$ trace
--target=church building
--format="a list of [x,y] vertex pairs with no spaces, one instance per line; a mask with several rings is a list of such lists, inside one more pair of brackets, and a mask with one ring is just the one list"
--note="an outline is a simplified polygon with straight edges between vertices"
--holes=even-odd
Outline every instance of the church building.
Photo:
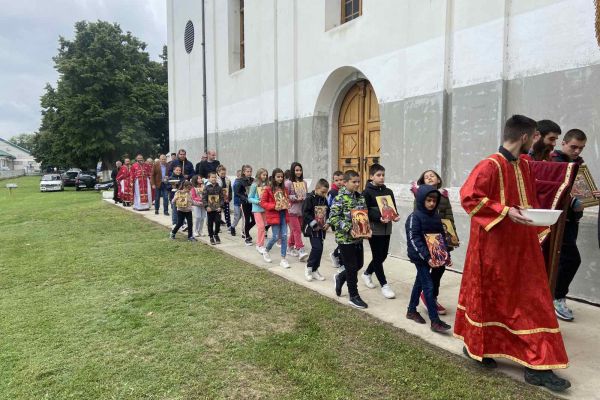
[[[204,123],[207,127],[208,149],[214,149],[231,176],[242,166],[288,169],[292,161],[300,161],[310,183],[322,177],[331,180],[332,171],[355,169],[366,179],[369,166],[380,162],[386,169],[386,184],[395,192],[402,221],[394,225],[391,254],[403,257],[407,249],[403,222],[414,206],[410,186],[427,168],[438,171],[450,193],[462,246],[454,252],[456,268],[461,269],[469,233],[469,219],[458,203],[458,190],[477,161],[498,150],[504,120],[515,112],[538,120],[551,118],[564,130],[580,128],[589,136],[583,156],[596,179],[600,180],[600,51],[595,33],[596,15],[594,0],[337,0],[168,0],[170,150],[185,148],[191,161],[198,162],[204,149]],[[570,294],[600,303],[600,273],[596,235],[598,207],[587,209],[580,226],[579,244],[583,262]],[[202,23],[205,19],[205,59],[203,63]],[[204,95],[206,100],[206,122],[204,118]]]

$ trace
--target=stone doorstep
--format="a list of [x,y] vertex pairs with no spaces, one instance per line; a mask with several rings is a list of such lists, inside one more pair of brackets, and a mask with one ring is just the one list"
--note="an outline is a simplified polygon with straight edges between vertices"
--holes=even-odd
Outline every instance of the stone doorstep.
[[[404,318],[416,272],[411,262],[395,257],[388,257],[385,263],[386,278],[396,294],[396,299],[385,299],[381,293],[380,287],[374,274],[372,279],[378,286],[372,290],[365,286],[359,274],[358,286],[361,297],[370,306],[365,310],[360,310],[415,335],[436,346],[455,354],[462,356],[462,342],[449,334],[438,334],[431,331],[426,309],[420,304],[418,310],[428,322],[424,326]],[[569,306],[574,310],[577,320],[571,323],[559,321],[565,344],[570,360],[570,367],[557,373],[571,381],[573,387],[561,397],[581,399],[598,399],[596,371],[600,369],[600,348],[597,344],[600,338],[600,311],[597,307],[578,302],[570,301]],[[329,253],[336,247],[332,234],[327,235],[321,265],[319,270],[326,280],[307,282],[304,277],[305,262],[301,262],[295,257],[287,257],[291,267],[285,270],[279,266],[280,255],[279,248],[275,246],[270,253],[274,263],[266,263],[253,246],[245,246],[241,238],[240,222],[237,231],[237,236],[233,238],[225,228],[220,233],[221,245],[211,246],[243,261],[265,269],[290,281],[311,289],[344,305],[349,307],[347,292],[345,286],[341,297],[336,297],[333,288],[333,276],[336,270],[329,258]],[[462,275],[447,270],[442,280],[439,301],[447,308],[448,314],[440,317],[452,326],[454,324],[455,308]],[[498,359],[500,371],[523,382],[523,370],[521,366],[508,360]],[[171,216],[155,215],[153,209],[140,212],[117,204],[120,208],[143,216],[166,227],[171,228]],[[365,265],[360,272],[364,271],[371,258],[368,242],[365,240]],[[187,234],[179,231],[176,238],[182,241],[187,238]],[[208,236],[196,238],[201,242],[210,246]],[[104,199],[109,203],[114,205],[113,199]],[[396,230],[404,227],[396,226]]]

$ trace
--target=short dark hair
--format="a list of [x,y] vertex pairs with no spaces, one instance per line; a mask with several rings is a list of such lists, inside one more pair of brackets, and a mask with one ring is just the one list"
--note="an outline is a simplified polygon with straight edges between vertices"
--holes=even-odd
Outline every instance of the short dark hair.
[[544,137],[551,132],[556,132],[559,136],[562,132],[560,126],[556,123],[550,120],[541,120],[537,122],[537,129],[540,133],[542,137]]
[[372,176],[376,173],[380,171],[384,171],[385,173],[385,168],[381,165],[377,163],[376,163],[372,165],[371,166],[369,169],[369,175]]
[[351,180],[352,178],[359,177],[359,173],[353,170],[348,170],[344,172],[344,175],[343,180],[346,181],[346,182]]
[[333,173],[333,177],[339,176],[343,176],[344,174],[341,170],[337,170]]
[[169,154],[172,156],[176,156],[177,154],[173,152],[174,153]]
[[315,187],[318,188],[322,187],[327,188],[329,188],[329,184],[327,180],[322,178],[318,180]]
[[528,117],[521,115],[514,115],[508,119],[505,124],[503,134],[503,141],[515,142],[519,140],[523,134],[527,134],[529,136],[533,135],[537,127],[537,123],[532,119]]
[[207,177],[211,177],[209,176],[214,175],[216,176],[217,175],[216,171],[210,171],[207,173]]
[[564,142],[567,143],[571,141],[573,139],[581,141],[587,141],[587,137],[585,133],[582,130],[578,129],[570,129],[565,135],[563,139]]

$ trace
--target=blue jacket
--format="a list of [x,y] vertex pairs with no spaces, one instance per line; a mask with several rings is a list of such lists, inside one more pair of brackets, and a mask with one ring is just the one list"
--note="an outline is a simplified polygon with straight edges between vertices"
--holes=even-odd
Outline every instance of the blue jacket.
[[248,196],[248,200],[252,205],[252,212],[255,213],[260,213],[265,212],[264,207],[263,209],[260,205],[260,198],[258,194],[257,185],[255,181],[250,187]]
[[[411,261],[416,264],[427,264],[431,257],[425,239],[424,235],[431,233],[440,233],[444,234],[444,229],[439,215],[437,211],[441,194],[435,187],[428,185],[421,185],[416,194],[416,209],[408,218],[405,225],[407,238],[408,256]],[[426,197],[431,193],[436,193],[438,197],[438,201],[434,210],[427,210],[424,205]]]
[[239,196],[237,196],[237,193],[239,189],[238,187],[241,183],[240,178],[236,178],[232,186],[233,196],[233,200],[234,206],[241,206],[241,200]]
[[169,164],[168,172],[170,175],[176,166],[180,166],[182,169],[182,173],[184,176],[188,176],[187,180],[191,180],[195,173],[195,170],[193,164],[188,160],[187,159],[183,162],[182,162],[178,159],[176,159]]

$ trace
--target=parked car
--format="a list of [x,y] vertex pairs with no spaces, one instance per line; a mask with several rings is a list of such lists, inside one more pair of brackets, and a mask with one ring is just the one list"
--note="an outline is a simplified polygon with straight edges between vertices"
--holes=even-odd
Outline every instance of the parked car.
[[108,181],[110,182],[98,183],[94,186],[94,189],[98,191],[103,190],[109,190],[113,188],[113,181]]
[[69,170],[62,175],[63,186],[67,187],[72,186],[76,186],[76,181],[78,174],[79,176],[80,171],[70,170]]
[[60,191],[64,190],[63,182],[60,175],[56,174],[47,174],[42,176],[40,183],[40,192],[53,191]]
[[76,178],[75,187],[77,191],[88,188],[94,188],[96,183],[96,177],[87,173],[79,172]]

